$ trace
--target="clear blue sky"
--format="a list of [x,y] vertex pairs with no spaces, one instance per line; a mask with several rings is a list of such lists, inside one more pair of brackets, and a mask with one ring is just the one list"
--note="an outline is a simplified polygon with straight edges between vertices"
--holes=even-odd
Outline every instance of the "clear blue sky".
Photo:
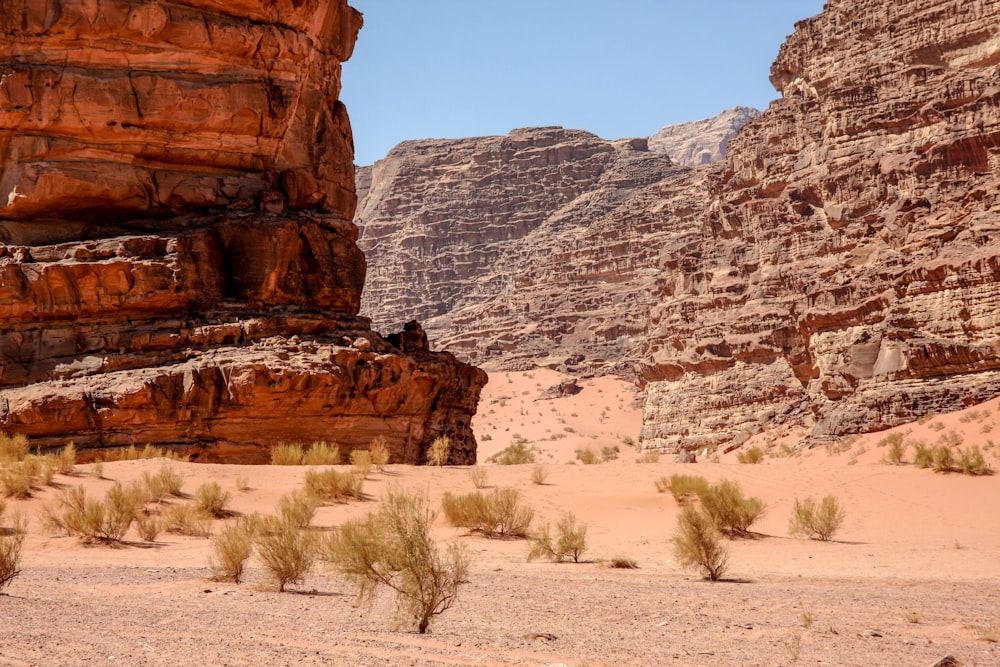
[[428,138],[451,138],[504,134],[515,128],[552,125],[588,130],[608,139],[651,135],[664,125],[700,119],[737,105],[764,107],[779,96],[768,81],[771,63],[796,21],[820,13],[824,0],[466,0],[349,0],[366,17],[353,58],[345,64],[343,98],[351,115],[358,165],[372,164],[402,140]]

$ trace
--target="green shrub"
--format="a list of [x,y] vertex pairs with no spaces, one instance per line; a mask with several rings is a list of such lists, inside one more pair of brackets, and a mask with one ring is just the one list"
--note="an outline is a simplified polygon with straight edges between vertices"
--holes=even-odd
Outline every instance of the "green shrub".
[[700,571],[708,580],[717,581],[727,572],[728,562],[728,552],[722,544],[714,521],[708,514],[690,506],[686,506],[678,517],[676,533],[672,539],[674,556],[682,567]]
[[558,562],[568,558],[577,564],[581,555],[586,549],[586,542],[587,524],[578,524],[573,513],[566,513],[556,525],[556,537],[552,537],[549,525],[545,524],[540,531],[530,536],[530,548],[528,556],[529,562],[538,558],[545,558],[549,560]]
[[532,463],[536,462],[535,447],[528,447],[528,441],[518,437],[515,437],[510,445],[506,448],[488,458],[486,462],[502,465],[520,465]]
[[673,474],[670,478],[662,477],[655,481],[656,487],[659,492],[663,493],[669,490],[677,503],[683,505],[689,503],[709,490],[709,482],[702,476],[683,474]]
[[823,498],[818,506],[813,498],[809,497],[802,501],[796,499],[793,506],[793,510],[789,523],[789,530],[792,535],[801,535],[827,542],[839,530],[845,518],[845,513],[835,496],[829,495]]
[[917,441],[913,443],[914,451],[914,465],[918,468],[924,469],[932,466],[934,458],[933,448],[921,441]]
[[425,634],[432,618],[450,608],[456,599],[459,587],[467,578],[469,566],[468,552],[459,545],[453,545],[443,555],[429,534],[436,514],[429,510],[425,498],[397,490],[390,490],[378,512],[363,520],[347,521],[327,542],[327,557],[336,569],[357,587],[359,599],[372,601],[378,588],[384,586],[396,593],[397,619],[407,618],[415,622],[418,632]]
[[445,436],[440,436],[434,440],[428,449],[427,454],[427,464],[434,466],[445,466],[448,462],[451,450],[451,444],[449,438]]
[[258,526],[254,541],[257,554],[267,570],[269,578],[278,588],[282,593],[287,585],[301,583],[315,561],[319,546],[318,534],[313,531],[300,529],[289,522],[275,517],[266,517]]
[[535,510],[521,505],[519,492],[512,488],[494,489],[489,495],[478,492],[458,495],[446,492],[442,500],[442,507],[448,521],[454,526],[467,528],[472,532],[478,532],[487,537],[526,537]]
[[946,473],[952,471],[955,463],[951,448],[946,445],[937,445],[932,452],[932,461],[931,466],[934,471]]
[[737,459],[740,464],[758,464],[762,462],[764,458],[764,451],[758,446],[753,446],[745,451],[739,452],[737,456]]
[[766,508],[761,499],[755,497],[745,498],[738,483],[725,479],[699,495],[703,510],[720,532],[730,535],[737,534],[746,534],[754,522],[762,516]]
[[960,451],[956,466],[960,472],[967,475],[980,476],[993,474],[991,469],[978,445],[974,445],[971,447]]
[[[893,436],[888,437],[884,440],[888,446],[888,450],[884,456],[886,462],[895,465],[899,465],[904,463],[905,454],[908,446],[904,441],[901,434],[893,434]],[[893,437],[898,435],[900,437]],[[879,444],[881,445],[881,440]]]

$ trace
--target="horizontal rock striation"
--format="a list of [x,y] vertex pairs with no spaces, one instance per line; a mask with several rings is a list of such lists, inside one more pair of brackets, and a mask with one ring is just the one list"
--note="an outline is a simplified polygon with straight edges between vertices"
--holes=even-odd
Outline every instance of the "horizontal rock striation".
[[0,429],[28,434],[36,447],[59,446],[72,439],[87,457],[106,447],[169,445],[203,460],[267,462],[271,445],[284,441],[336,441],[345,449],[366,448],[374,437],[385,437],[394,461],[422,463],[427,446],[438,436],[450,437],[453,463],[475,462],[476,447],[470,424],[486,374],[402,336],[391,343],[371,331],[369,320],[358,316],[366,268],[351,219],[355,205],[350,125],[339,97],[341,61],[349,57],[362,19],[344,0],[262,0],[159,2],[0,1],[0,378]]
[[647,343],[640,375],[648,389],[642,443],[650,448],[685,449],[737,442],[768,424],[786,422],[806,425],[813,437],[826,438],[904,423],[931,412],[950,410],[1000,394],[1000,104],[1000,1],[943,3],[930,0],[840,0],[828,2],[821,16],[801,22],[781,50],[770,79],[783,96],[732,140],[725,164],[710,178],[711,201],[700,222],[699,239],[676,259],[687,270],[666,274],[679,289],[664,293],[653,314],[658,332]]

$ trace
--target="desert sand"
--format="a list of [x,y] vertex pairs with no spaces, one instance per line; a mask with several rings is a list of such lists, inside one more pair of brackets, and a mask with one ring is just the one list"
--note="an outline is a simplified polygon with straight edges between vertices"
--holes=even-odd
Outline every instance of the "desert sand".
[[[75,538],[45,534],[38,514],[59,492],[46,486],[27,500],[8,500],[8,510],[22,510],[31,518],[20,573],[0,596],[0,665],[931,665],[948,654],[968,665],[1000,665],[1000,647],[984,638],[1000,631],[1000,476],[970,477],[883,463],[887,431],[798,453],[794,447],[804,433],[788,428],[754,438],[768,454],[760,465],[738,464],[735,452],[701,455],[697,464],[676,464],[668,457],[645,464],[629,443],[637,441],[642,419],[634,388],[614,378],[581,381],[577,395],[537,400],[564,377],[551,370],[492,374],[474,423],[482,462],[518,437],[526,439],[549,474],[544,486],[532,483],[532,466],[487,465],[490,487],[514,486],[536,511],[535,525],[555,521],[568,510],[588,525],[588,548],[581,563],[526,562],[525,540],[491,540],[450,527],[440,515],[434,527],[439,541],[460,540],[473,554],[471,572],[454,607],[436,618],[428,635],[391,627],[392,599],[382,595],[373,606],[358,606],[351,587],[320,561],[304,583],[280,594],[267,586],[262,565],[251,559],[248,581],[239,585],[211,580],[209,539],[169,534],[147,544],[132,530],[123,546],[88,545]],[[677,472],[734,480],[768,505],[751,538],[728,541],[731,567],[724,581],[712,583],[674,563],[671,542],[679,507],[670,495],[656,492],[653,480]],[[232,511],[272,513],[279,498],[302,483],[305,467],[217,465],[170,462],[184,477],[184,489],[191,493],[205,480],[215,480],[233,493]],[[467,468],[390,465],[384,473],[373,472],[364,485],[369,500],[320,508],[314,523],[319,531],[372,511],[392,484],[427,493],[435,505],[446,490],[474,491]],[[965,445],[979,444],[996,470],[1000,449],[988,441],[1000,436],[1000,400],[958,413],[936,416],[893,430],[930,442],[953,430]],[[846,511],[846,523],[831,543],[789,537],[788,521],[795,498],[837,495]],[[83,484],[92,495],[160,468],[163,459],[107,463],[99,480],[82,464],[73,475],[55,478],[60,485]],[[618,446],[618,458],[589,466],[576,461],[575,450],[589,447],[597,452]],[[636,560],[638,570],[611,569],[607,562],[617,556]],[[237,477],[248,479],[249,489],[238,490]]]

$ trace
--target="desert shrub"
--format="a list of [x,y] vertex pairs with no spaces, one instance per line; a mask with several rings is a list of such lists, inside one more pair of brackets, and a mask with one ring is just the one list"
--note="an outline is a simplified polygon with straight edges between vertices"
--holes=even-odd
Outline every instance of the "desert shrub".
[[162,519],[156,514],[152,514],[142,511],[138,511],[136,517],[135,522],[137,531],[140,537],[147,542],[154,542],[162,530]]
[[488,484],[488,472],[486,468],[481,466],[474,466],[468,470],[469,477],[476,489],[484,489]]
[[59,469],[59,457],[56,455],[46,455],[37,459],[38,465],[38,476],[41,483],[47,486],[51,486],[55,485],[55,475]]
[[58,471],[60,474],[69,475],[73,473],[76,464],[77,456],[76,448],[74,443],[70,442],[58,453]]
[[256,522],[256,518],[240,517],[232,524],[225,526],[221,532],[212,540],[212,554],[210,564],[215,579],[222,581],[231,581],[237,584],[241,581],[246,564],[252,553]]
[[316,512],[320,502],[318,497],[303,490],[296,490],[280,499],[278,506],[279,515],[282,520],[298,528],[305,528],[309,526]]
[[445,436],[438,436],[432,443],[428,449],[426,456],[428,465],[437,466],[442,466],[447,465],[451,450],[451,444],[449,438]]
[[[341,461],[341,453],[339,448],[335,443],[331,445],[322,440],[311,444],[302,454],[300,458],[301,464],[309,466],[326,465],[338,465]],[[289,457],[294,456],[294,452],[290,452]]]
[[325,502],[346,502],[349,498],[359,499],[363,497],[362,489],[364,480],[360,475],[356,475],[349,472],[341,472],[334,468],[329,468],[321,470],[308,470],[305,477],[305,487],[308,493]]
[[552,537],[550,528],[547,523],[537,532],[530,536],[530,548],[527,561],[543,558],[558,562],[568,558],[577,564],[581,555],[586,549],[586,542],[587,524],[577,524],[576,517],[571,513],[567,513],[559,521],[556,526],[556,537]]
[[415,623],[420,634],[426,632],[432,618],[451,607],[457,596],[459,585],[466,580],[470,563],[467,553],[460,545],[451,545],[443,555],[430,536],[430,529],[436,514],[429,509],[425,498],[397,490],[390,490],[379,511],[363,520],[348,521],[327,542],[327,558],[339,572],[356,585],[360,599],[371,601],[379,587],[384,586],[396,593],[397,619],[409,618]]
[[954,464],[954,457],[951,448],[946,445],[938,445],[933,449],[931,467],[936,472],[952,472]]
[[978,445],[974,445],[971,447],[960,451],[956,465],[957,469],[964,474],[976,476],[989,475],[992,471],[989,465],[986,461]]
[[5,497],[21,498],[21,499],[30,497],[38,465],[37,461],[26,459],[7,463],[0,469],[0,489]]
[[182,493],[183,479],[182,475],[165,463],[155,474],[145,470],[142,477],[142,484],[145,491],[146,499],[151,502],[158,502],[170,495],[180,497]]
[[528,441],[520,436],[515,435],[510,445],[487,459],[487,462],[494,463],[501,465],[520,465],[532,463],[536,462],[535,447],[528,447]]
[[676,533],[672,539],[674,556],[682,567],[701,571],[706,578],[715,581],[721,578],[727,570],[728,554],[720,539],[718,531],[712,518],[706,513],[690,506],[686,506],[678,517]]
[[635,444],[634,439],[630,436],[626,436],[622,438],[622,443],[626,445],[634,448]]
[[[20,567],[23,543],[27,526],[27,521],[24,515],[19,512],[12,514],[8,525],[0,525],[0,590],[4,589],[10,582],[20,574]],[[4,510],[0,509],[0,518]]]
[[532,470],[531,480],[534,485],[541,485],[545,484],[548,474],[547,469],[541,465],[535,465]]
[[267,517],[259,523],[254,539],[254,545],[258,556],[266,568],[269,578],[278,588],[282,593],[287,585],[301,583],[315,561],[319,546],[318,534],[313,531],[300,529],[288,521],[273,517]]
[[580,461],[582,464],[587,465],[595,464],[599,462],[598,456],[590,447],[575,450],[576,460]]
[[662,477],[655,481],[657,490],[662,493],[669,490],[677,503],[682,505],[687,504],[708,491],[709,485],[708,481],[702,476],[683,474],[672,474],[670,478]]
[[650,451],[643,453],[639,460],[640,463],[649,464],[655,463],[659,462],[661,456],[659,452],[655,451]]
[[350,460],[355,474],[359,475],[362,479],[366,479],[370,473],[372,468],[372,461],[370,452],[366,450],[353,450],[350,455]]
[[208,537],[211,533],[211,520],[205,513],[201,511],[192,503],[182,503],[166,507],[161,515],[162,523],[162,529],[172,533],[200,537]]
[[22,434],[9,435],[4,433],[0,433],[0,464],[6,464],[23,461],[29,455],[29,443],[27,437]]
[[194,503],[196,508],[201,512],[209,516],[219,518],[227,515],[226,506],[231,499],[231,493],[222,489],[218,482],[204,482],[196,491],[194,495]]
[[[903,464],[906,451],[908,446],[904,441],[901,434],[894,434],[885,439],[888,448],[884,456],[884,460],[888,463],[895,465]],[[895,437],[897,435],[900,437]]]
[[188,457],[181,454],[148,444],[141,449],[139,449],[132,445],[127,448],[112,450],[106,450],[102,451],[102,458],[106,461],[126,461],[159,458],[164,458],[175,461],[187,461]]
[[617,445],[614,446],[607,446],[602,448],[601,455],[601,460],[604,462],[615,460],[619,457],[620,449]]
[[104,466],[102,460],[93,460],[90,465],[90,471],[93,476],[97,479],[102,479],[104,474]]
[[758,446],[754,446],[744,451],[742,451],[737,454],[737,459],[740,464],[758,464],[762,462],[764,458],[764,451]]
[[519,491],[512,488],[500,488],[487,495],[477,491],[469,494],[459,494],[445,493],[441,503],[446,518],[453,526],[466,528],[473,532],[478,532],[488,537],[525,537],[534,514],[534,510],[521,504]]
[[809,497],[802,501],[796,499],[793,506],[793,510],[789,523],[789,532],[793,535],[803,535],[807,537],[826,541],[830,540],[841,526],[845,518],[845,513],[835,496],[828,495],[821,500],[818,506],[813,498]]
[[738,483],[730,480],[724,480],[698,495],[705,513],[712,521],[717,529],[723,533],[731,535],[747,533],[754,522],[762,516],[766,508],[761,499],[755,497],[745,498]]
[[609,562],[609,567],[615,569],[638,569],[638,565],[636,559],[625,557],[614,557]]
[[109,541],[120,541],[133,522],[142,503],[142,494],[139,486],[134,484],[124,486],[117,481],[107,492],[104,503],[105,509],[98,536]]
[[370,449],[371,461],[378,472],[384,472],[384,467],[390,463],[390,454],[387,442],[384,437],[379,436],[372,440],[370,444]]
[[922,469],[931,467],[933,460],[933,448],[921,441],[917,441],[913,443],[914,451],[914,465],[918,468]]
[[238,491],[245,492],[251,489],[249,478],[247,475],[240,474],[235,477],[235,484]]
[[43,521],[50,530],[91,539],[109,542],[119,542],[124,537],[135,518],[142,502],[142,491],[139,485],[135,484],[124,486],[117,481],[107,492],[104,501],[88,500],[82,486],[71,487],[63,490],[54,505],[43,506]]
[[282,443],[271,448],[271,465],[302,465],[305,453],[301,444],[295,443]]

